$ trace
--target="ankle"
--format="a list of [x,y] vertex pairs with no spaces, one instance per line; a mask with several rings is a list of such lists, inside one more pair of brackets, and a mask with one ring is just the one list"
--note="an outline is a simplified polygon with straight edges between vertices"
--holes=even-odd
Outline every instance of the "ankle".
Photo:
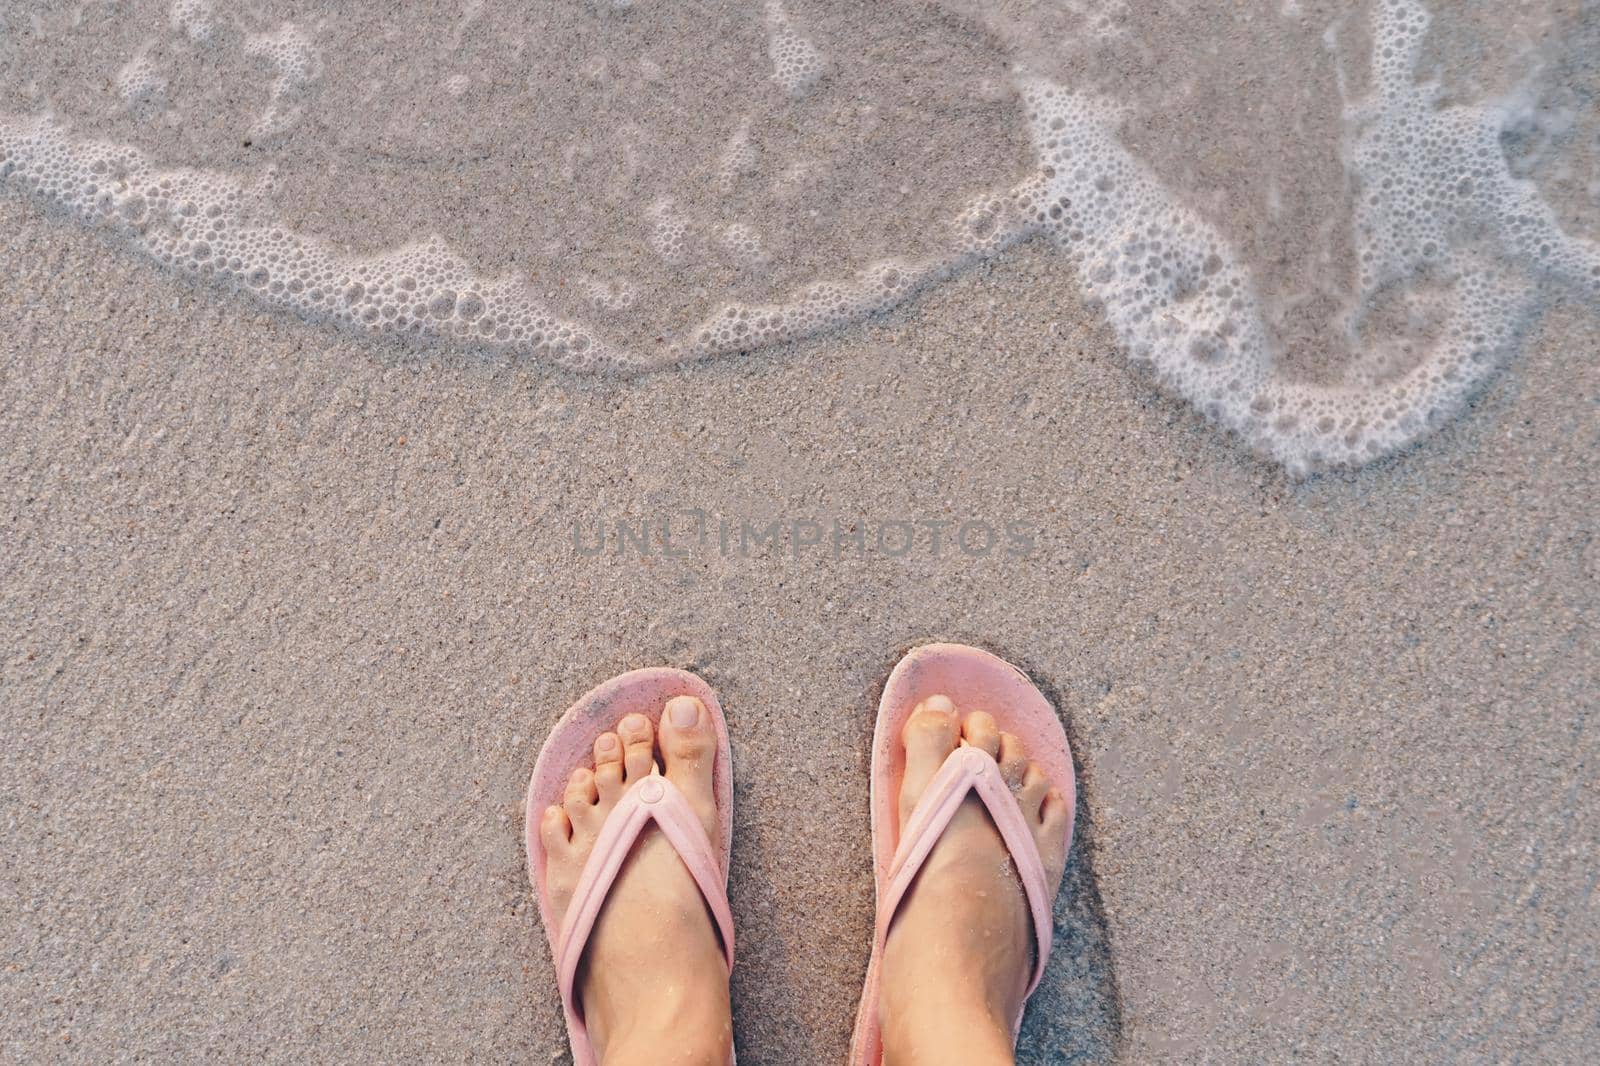
[[732,1058],[732,1036],[730,1027],[714,1037],[680,1028],[650,1036],[641,1034],[598,1053],[601,1066],[660,1066],[666,1062],[677,1066],[728,1066]]
[[893,1016],[888,1002],[880,1003],[880,1030],[884,1053],[884,1066],[1010,1066],[1014,1061],[1010,1020],[1001,1020],[978,999],[969,999],[940,1002],[930,998]]
[[732,1044],[732,1029],[726,977],[719,986],[705,983],[694,986],[700,995],[689,994],[687,986],[679,986],[649,1000],[630,1004],[628,1008],[596,1012],[590,1019],[590,1034],[602,1066],[638,1066],[671,1063],[675,1066],[728,1066]]
[[699,1023],[679,1018],[676,1024],[650,1031],[635,1031],[597,1051],[602,1066],[660,1066],[666,1062],[676,1066],[728,1066],[731,1060],[732,1040],[731,1023],[725,1020],[718,1026],[703,1027]]

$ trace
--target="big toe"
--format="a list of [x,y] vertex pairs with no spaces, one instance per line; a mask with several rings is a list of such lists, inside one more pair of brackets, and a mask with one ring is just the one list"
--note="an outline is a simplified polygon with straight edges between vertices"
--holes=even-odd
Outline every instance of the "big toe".
[[660,722],[660,746],[665,766],[665,774],[693,805],[713,840],[718,828],[713,780],[717,754],[717,735],[711,714],[701,701],[691,696],[677,696],[666,703]]
[[922,702],[907,721],[901,733],[906,755],[906,765],[899,801],[900,820],[903,827],[921,795],[957,744],[960,733],[960,722],[952,702],[946,696],[936,695]]

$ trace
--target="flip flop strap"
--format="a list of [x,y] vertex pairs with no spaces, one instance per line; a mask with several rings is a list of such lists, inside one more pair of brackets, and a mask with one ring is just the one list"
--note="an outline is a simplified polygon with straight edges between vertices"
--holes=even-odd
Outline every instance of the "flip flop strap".
[[879,899],[876,935],[880,952],[895,913],[922,866],[970,791],[974,792],[987,809],[1011,855],[1029,905],[1037,947],[1035,968],[1027,992],[1030,997],[1041,979],[1052,944],[1053,923],[1048,881],[1038,849],[1015,795],[1005,781],[994,759],[981,749],[964,745],[953,750],[920,798],[904,828],[889,868],[888,884]]
[[623,864],[640,834],[654,821],[693,877],[720,931],[727,965],[731,973],[734,963],[734,939],[733,922],[726,893],[726,873],[695,811],[679,789],[667,778],[655,772],[629,788],[603,824],[563,920],[556,962],[560,992],[571,1016],[580,1017],[574,987],[578,965],[592,930]]

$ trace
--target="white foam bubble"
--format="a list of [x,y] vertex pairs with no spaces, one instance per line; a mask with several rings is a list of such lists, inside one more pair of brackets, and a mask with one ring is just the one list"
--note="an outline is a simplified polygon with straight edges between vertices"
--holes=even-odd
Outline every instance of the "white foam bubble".
[[767,0],[765,12],[769,36],[768,52],[773,66],[773,78],[787,95],[798,98],[806,95],[823,77],[826,67],[824,54],[796,28],[779,0]]
[[259,140],[281,135],[297,124],[303,112],[303,97],[309,87],[316,81],[319,71],[317,52],[310,39],[292,22],[284,22],[272,33],[252,35],[245,43],[245,54],[268,60],[275,71],[266,106],[251,127],[252,138]]
[[607,312],[627,311],[633,307],[637,298],[637,288],[630,280],[619,277],[602,277],[594,275],[585,275],[579,279],[579,284],[591,306],[597,310]]
[[145,53],[141,52],[128,61],[118,73],[116,84],[119,95],[126,106],[131,108],[143,105],[159,105],[164,102],[167,80],[156,65]]
[[725,227],[721,234],[721,242],[725,251],[736,264],[746,268],[758,267],[765,259],[759,234],[751,225],[741,222],[734,222]]
[[662,260],[668,263],[678,263],[683,261],[687,254],[688,221],[672,198],[663,198],[652,204],[647,212],[651,227],[648,244]]
[[172,26],[194,42],[202,44],[209,43],[215,35],[214,13],[211,0],[173,0],[169,10],[169,20]]

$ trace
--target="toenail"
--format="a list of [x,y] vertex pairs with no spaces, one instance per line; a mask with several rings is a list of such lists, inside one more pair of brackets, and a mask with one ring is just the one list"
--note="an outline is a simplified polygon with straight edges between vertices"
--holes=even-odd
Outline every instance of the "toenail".
[[648,728],[648,720],[641,714],[634,713],[626,716],[621,724],[626,731],[637,734]]
[[644,780],[639,787],[639,796],[642,802],[649,804],[653,804],[659,801],[664,796],[664,790],[660,778],[652,776]]
[[615,737],[608,735],[604,735],[599,738],[597,744],[598,751],[609,752],[615,749],[617,742]]
[[952,702],[948,697],[941,695],[936,695],[929,698],[925,703],[926,709],[937,712],[944,713],[949,713],[954,710],[954,706]]
[[676,697],[668,703],[667,708],[672,724],[679,728],[689,728],[696,724],[699,714],[699,706],[697,701],[690,697]]

